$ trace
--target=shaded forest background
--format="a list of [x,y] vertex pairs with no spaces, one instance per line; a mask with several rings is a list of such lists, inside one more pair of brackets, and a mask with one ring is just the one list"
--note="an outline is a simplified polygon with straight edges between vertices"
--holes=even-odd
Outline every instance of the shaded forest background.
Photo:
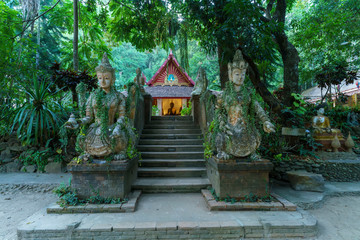
[[[359,68],[360,6],[356,0],[187,0],[182,2],[173,0],[4,0],[0,3],[0,96],[1,106],[0,129],[1,135],[8,134],[12,125],[22,140],[44,144],[50,140],[56,138],[56,133],[70,112],[77,110],[77,101],[76,86],[81,82],[85,83],[89,92],[96,86],[94,71],[104,52],[107,52],[116,71],[116,89],[121,90],[134,79],[136,70],[139,66],[149,81],[168,55],[171,49],[182,66],[195,81],[199,66],[205,67],[211,89],[220,90],[228,80],[227,73],[227,63],[232,60],[235,50],[240,48],[249,64],[248,80],[270,109],[280,114],[284,109],[293,110],[297,98],[293,95],[319,83],[325,84],[340,81]],[[40,131],[45,125],[49,130],[45,133]]]

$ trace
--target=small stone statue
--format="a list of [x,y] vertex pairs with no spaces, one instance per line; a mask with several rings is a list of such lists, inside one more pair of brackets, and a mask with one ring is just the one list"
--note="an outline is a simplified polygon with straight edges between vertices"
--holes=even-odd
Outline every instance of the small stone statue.
[[275,128],[260,105],[252,96],[252,91],[243,85],[245,78],[246,70],[248,65],[243,58],[241,51],[237,50],[234,57],[233,63],[228,63],[229,77],[229,81],[226,88],[224,90],[218,97],[217,105],[216,107],[220,113],[220,115],[216,121],[220,121],[220,130],[217,134],[215,142],[217,153],[217,158],[221,160],[227,160],[233,157],[238,158],[244,158],[250,156],[251,159],[259,159],[255,153],[260,144],[261,137],[254,123],[255,117],[259,119],[263,124],[264,131],[268,133],[275,132]]
[[133,131],[128,119],[125,115],[125,96],[119,92],[115,90],[114,86],[115,76],[115,71],[112,67],[109,61],[106,53],[105,53],[99,66],[95,68],[97,75],[99,88],[93,92],[91,94],[86,103],[86,117],[85,117],[74,122],[74,116],[72,115],[66,125],[67,128],[74,129],[78,128],[78,125],[84,125],[89,127],[85,131],[78,136],[77,143],[79,147],[83,152],[80,158],[86,160],[90,158],[97,159],[104,159],[111,156],[113,160],[124,160],[127,158],[126,151],[129,143],[134,144],[135,142],[135,134]]
[[205,92],[207,88],[208,80],[206,76],[206,72],[205,72],[204,68],[200,67],[197,74],[196,83],[194,89],[191,94],[192,95],[199,95]]

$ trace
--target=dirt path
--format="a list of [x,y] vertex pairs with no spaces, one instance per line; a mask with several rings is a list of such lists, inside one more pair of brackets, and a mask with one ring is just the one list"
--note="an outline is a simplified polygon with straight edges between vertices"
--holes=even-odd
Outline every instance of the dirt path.
[[[0,240],[17,240],[16,231],[18,223],[40,210],[43,210],[45,215],[45,207],[57,200],[56,196],[50,191],[51,186],[33,187],[12,187],[1,185],[0,188]],[[318,219],[319,229],[319,233],[318,240],[360,240],[360,196],[345,196],[343,197],[335,197],[326,201],[322,208],[308,211]]]
[[29,186],[19,189],[19,187],[6,187],[5,188],[3,184],[0,188],[0,240],[13,240],[17,239],[16,230],[19,223],[41,209],[44,209],[44,215],[45,213],[45,207],[57,200],[57,198],[51,191],[51,187],[47,187],[47,186],[31,188]]
[[326,201],[322,208],[311,210],[308,211],[315,216],[318,220],[319,228],[319,233],[318,240],[360,240],[360,196],[345,196],[343,197],[335,197],[330,199]]

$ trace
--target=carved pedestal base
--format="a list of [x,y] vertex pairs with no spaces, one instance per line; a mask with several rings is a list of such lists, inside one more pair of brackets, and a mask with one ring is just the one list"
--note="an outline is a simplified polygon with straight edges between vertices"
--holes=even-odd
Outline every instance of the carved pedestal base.
[[207,162],[207,174],[214,189],[218,197],[225,198],[229,196],[233,198],[242,198],[251,194],[261,197],[269,195],[269,173],[272,169],[273,165],[270,161],[263,159],[261,161],[245,162],[230,161],[228,162],[220,162],[215,158],[209,158]]
[[[320,133],[314,134],[313,139],[314,137],[315,142],[316,142],[322,145],[320,146],[319,146],[317,150],[320,151],[334,151],[333,146],[332,148],[332,143],[335,137],[335,134],[333,133],[328,133],[324,132],[326,133]],[[341,133],[337,135],[340,143],[340,147],[337,150],[341,152],[342,152],[346,151],[345,142],[345,140],[342,134]]]
[[114,161],[101,163],[77,164],[72,162],[67,166],[68,170],[72,175],[71,188],[75,189],[79,197],[83,199],[88,198],[91,196],[96,196],[98,193],[101,197],[120,198],[125,198],[128,193],[130,192],[132,183],[134,182],[137,176],[138,160],[136,159],[125,161]]

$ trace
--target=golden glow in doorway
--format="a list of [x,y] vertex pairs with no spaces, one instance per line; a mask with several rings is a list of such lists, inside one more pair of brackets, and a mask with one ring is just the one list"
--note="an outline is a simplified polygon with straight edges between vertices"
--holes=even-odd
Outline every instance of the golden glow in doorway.
[[162,107],[163,115],[180,115],[180,114],[182,107],[182,99],[162,99]]

